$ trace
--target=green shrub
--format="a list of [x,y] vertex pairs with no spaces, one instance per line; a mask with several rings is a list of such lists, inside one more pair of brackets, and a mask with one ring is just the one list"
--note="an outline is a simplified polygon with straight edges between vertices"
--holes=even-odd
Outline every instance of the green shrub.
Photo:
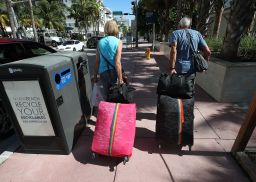
[[256,37],[252,36],[250,36],[246,35],[242,37],[240,42],[240,46],[238,46],[242,49],[255,49],[256,47]]
[[241,39],[239,47],[239,53],[238,53],[240,56],[252,58],[253,56],[255,59],[256,55],[256,37],[247,35],[244,35]]
[[223,44],[223,38],[209,37],[205,39],[207,40],[206,41],[208,46],[212,52],[220,52],[221,49]]
[[[250,58],[256,58],[256,37],[254,36],[245,35],[241,38],[238,52],[238,56],[241,57],[252,59]],[[218,55],[223,46],[223,38],[222,38],[209,37],[205,39],[207,43],[207,44],[212,52],[217,52]]]

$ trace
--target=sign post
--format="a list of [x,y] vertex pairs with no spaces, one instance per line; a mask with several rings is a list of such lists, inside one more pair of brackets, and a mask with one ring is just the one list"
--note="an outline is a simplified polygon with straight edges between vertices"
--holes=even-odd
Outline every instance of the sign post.
[[153,36],[152,49],[154,52],[155,48],[155,17],[154,12],[146,12],[146,24],[152,24],[153,26]]

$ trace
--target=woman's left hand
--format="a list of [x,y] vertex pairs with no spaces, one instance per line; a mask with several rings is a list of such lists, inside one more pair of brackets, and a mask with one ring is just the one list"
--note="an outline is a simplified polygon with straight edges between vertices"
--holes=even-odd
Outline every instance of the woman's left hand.
[[118,80],[118,85],[120,85],[124,84],[124,81],[122,80]]
[[98,76],[94,76],[93,81],[95,83],[99,82],[98,81]]

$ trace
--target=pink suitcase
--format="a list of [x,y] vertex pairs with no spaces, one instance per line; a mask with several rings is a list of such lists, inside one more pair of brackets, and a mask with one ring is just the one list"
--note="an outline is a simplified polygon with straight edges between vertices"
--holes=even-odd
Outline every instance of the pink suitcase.
[[107,156],[120,157],[124,157],[124,165],[128,160],[131,155],[132,155],[132,151],[134,142],[136,122],[136,104],[127,104],[113,103],[101,101],[99,105],[98,110],[98,114],[91,149],[93,153],[93,157],[95,157],[95,153]]

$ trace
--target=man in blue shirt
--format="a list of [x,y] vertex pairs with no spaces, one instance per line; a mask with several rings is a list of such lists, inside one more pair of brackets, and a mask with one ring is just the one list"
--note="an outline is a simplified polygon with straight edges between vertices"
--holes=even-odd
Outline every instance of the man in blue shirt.
[[173,32],[170,39],[170,44],[169,46],[171,47],[170,54],[170,68],[171,74],[177,73],[180,74],[191,74],[195,73],[192,60],[193,51],[191,50],[188,35],[191,36],[192,42],[193,50],[201,50],[203,53],[203,55],[208,61],[210,56],[211,52],[200,32],[190,29],[191,27],[191,19],[187,17],[185,17],[180,20],[179,25],[179,29]]

